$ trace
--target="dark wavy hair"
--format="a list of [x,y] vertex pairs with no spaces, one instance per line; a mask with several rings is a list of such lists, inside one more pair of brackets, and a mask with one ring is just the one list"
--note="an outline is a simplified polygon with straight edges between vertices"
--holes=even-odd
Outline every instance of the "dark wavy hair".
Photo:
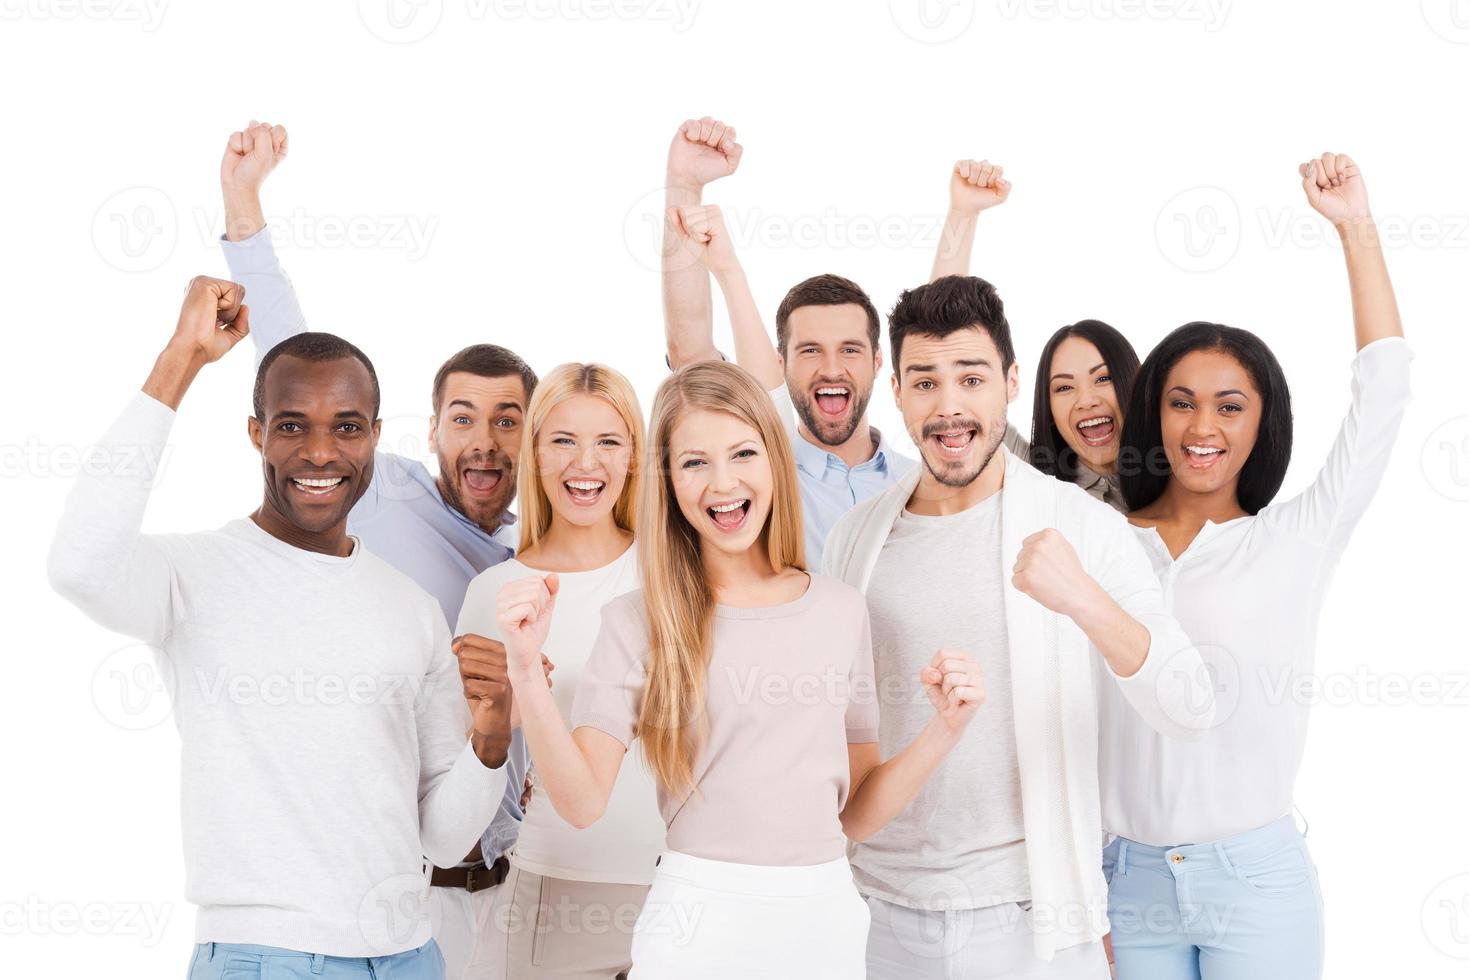
[[990,336],[1001,357],[1001,373],[1007,373],[1017,357],[1002,302],[993,284],[977,277],[952,275],[941,277],[921,286],[903,291],[889,315],[889,337],[893,370],[901,376],[901,350],[905,337],[912,335],[943,339],[960,330],[971,328],[981,329]]
[[1239,505],[1249,514],[1256,514],[1271,502],[1283,482],[1292,451],[1293,421],[1288,384],[1281,366],[1267,345],[1250,331],[1210,322],[1194,321],[1175,329],[1154,348],[1140,367],[1126,413],[1119,456],[1119,482],[1129,510],[1137,510],[1159,499],[1172,475],[1163,449],[1161,430],[1162,403],[1167,376],[1177,362],[1187,354],[1202,350],[1220,351],[1235,359],[1246,370],[1263,400],[1259,432],[1254,447],[1241,470],[1236,491]]
[[[1065,440],[1056,424],[1051,409],[1050,380],[1054,355],[1061,343],[1071,337],[1086,340],[1097,348],[1115,390],[1119,413],[1126,411],[1139,367],[1139,359],[1132,345],[1121,332],[1103,321],[1086,319],[1058,329],[1048,340],[1040,356],[1036,373],[1031,440],[1031,464],[1041,471],[1069,482],[1076,478],[1078,461],[1076,453]],[[1125,418],[1118,421],[1119,430]]]

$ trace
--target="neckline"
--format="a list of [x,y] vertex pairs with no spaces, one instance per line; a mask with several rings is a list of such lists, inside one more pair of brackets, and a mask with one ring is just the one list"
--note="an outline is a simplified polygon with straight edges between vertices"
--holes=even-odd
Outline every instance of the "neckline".
[[1147,540],[1161,551],[1171,564],[1181,561],[1197,548],[1202,548],[1215,538],[1217,534],[1243,521],[1259,516],[1246,514],[1217,523],[1207,518],[1202,526],[1177,557],[1173,556],[1156,525],[1130,525],[1137,531],[1142,533]]
[[791,600],[773,605],[744,607],[716,603],[714,610],[717,617],[727,619],[762,619],[777,618],[797,614],[811,603],[817,587],[817,575],[807,571],[808,583],[801,595]]
[[631,559],[636,552],[637,544],[634,538],[623,551],[609,562],[593,568],[570,571],[558,571],[542,569],[528,564],[517,555],[507,559],[505,564],[518,566],[531,574],[541,575],[556,574],[560,578],[589,575],[595,575],[612,571]]
[[238,519],[247,529],[246,533],[255,538],[257,542],[281,555],[298,560],[310,560],[337,567],[351,566],[363,551],[363,546],[360,538],[350,534],[346,536],[352,543],[352,551],[346,556],[333,555],[297,547],[278,538],[259,526],[250,516]]

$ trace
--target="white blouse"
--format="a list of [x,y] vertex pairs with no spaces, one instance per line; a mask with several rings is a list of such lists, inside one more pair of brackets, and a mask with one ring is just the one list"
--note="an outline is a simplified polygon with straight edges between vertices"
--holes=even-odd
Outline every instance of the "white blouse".
[[1175,560],[1154,528],[1134,528],[1151,557],[1169,607],[1196,645],[1213,681],[1217,700],[1215,726],[1200,741],[1169,740],[1149,727],[1111,691],[1103,691],[1101,754],[1104,826],[1109,833],[1156,846],[1211,842],[1260,827],[1293,810],[1293,783],[1304,751],[1309,699],[1301,693],[1313,670],[1318,618],[1337,560],[1384,476],[1409,397],[1410,348],[1404,339],[1391,336],[1366,345],[1355,358],[1352,403],[1320,474],[1303,493],[1252,515],[1206,526]]

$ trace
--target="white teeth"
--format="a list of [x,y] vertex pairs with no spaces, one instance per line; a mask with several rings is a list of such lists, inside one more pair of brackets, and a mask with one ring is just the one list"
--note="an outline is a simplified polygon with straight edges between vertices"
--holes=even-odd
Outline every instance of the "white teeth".
[[1100,417],[1084,421],[1078,424],[1078,428],[1088,428],[1105,423],[1109,423],[1114,420],[1110,417]]
[[816,389],[816,394],[821,395],[840,395],[844,396],[848,394],[848,389],[835,387],[824,387]]
[[742,507],[747,502],[742,500],[727,504],[717,505],[709,509],[717,513],[727,513]]
[[293,482],[304,487],[331,488],[342,482],[344,478],[338,477],[329,479],[317,479],[293,478]]
[[1205,446],[1184,446],[1185,450],[1192,454],[1200,456],[1214,455],[1223,452],[1222,448]]
[[572,489],[584,491],[594,491],[601,490],[605,484],[597,481],[567,481],[566,485]]

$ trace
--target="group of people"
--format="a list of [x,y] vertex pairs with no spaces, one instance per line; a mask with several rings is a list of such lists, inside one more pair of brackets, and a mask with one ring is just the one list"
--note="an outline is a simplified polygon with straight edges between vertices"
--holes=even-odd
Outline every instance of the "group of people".
[[[49,557],[52,584],[100,624],[154,644],[176,673],[175,718],[181,735],[187,898],[199,906],[191,980],[257,977],[506,978],[1108,978],[1159,980],[1320,977],[1323,951],[1320,886],[1291,802],[1306,733],[1305,705],[1281,700],[1271,679],[1312,670],[1316,622],[1336,561],[1384,475],[1408,397],[1408,351],[1358,165],[1330,152],[1299,167],[1305,197],[1340,233],[1351,288],[1355,347],[1351,404],[1322,470],[1300,496],[1275,503],[1291,455],[1292,405],[1280,363],[1254,333],[1207,321],[1178,327],[1142,359],[1116,327],[1085,319],[1054,332],[1037,363],[1030,437],[1006,422],[1021,376],[999,292],[968,269],[979,217],[1011,193],[1002,168],[966,159],[952,169],[948,218],[930,281],[899,295],[887,328],[892,394],[920,459],[903,456],[865,417],[885,364],[878,310],[856,282],[826,274],[794,285],[777,309],[772,342],[708,185],[735,172],[743,152],[734,128],[707,117],[680,125],[669,149],[662,281],[669,369],[646,420],[629,380],[605,364],[563,363],[541,377],[506,347],[479,343],[450,356],[433,379],[430,439],[438,469],[377,449],[379,390],[371,360],[349,340],[309,330],[265,228],[259,190],[289,149],[284,128],[257,122],[230,137],[222,167],[229,280],[196,278],[155,368],[101,444],[162,450],[181,399],[201,370],[250,335],[258,362],[249,434],[263,461],[263,501],[253,515],[195,535],[141,534],[157,450],[130,455],[142,463],[79,477]],[[354,694],[270,704],[226,696],[230,679],[301,673]],[[714,345],[711,277],[719,284],[734,331],[733,363]]]

